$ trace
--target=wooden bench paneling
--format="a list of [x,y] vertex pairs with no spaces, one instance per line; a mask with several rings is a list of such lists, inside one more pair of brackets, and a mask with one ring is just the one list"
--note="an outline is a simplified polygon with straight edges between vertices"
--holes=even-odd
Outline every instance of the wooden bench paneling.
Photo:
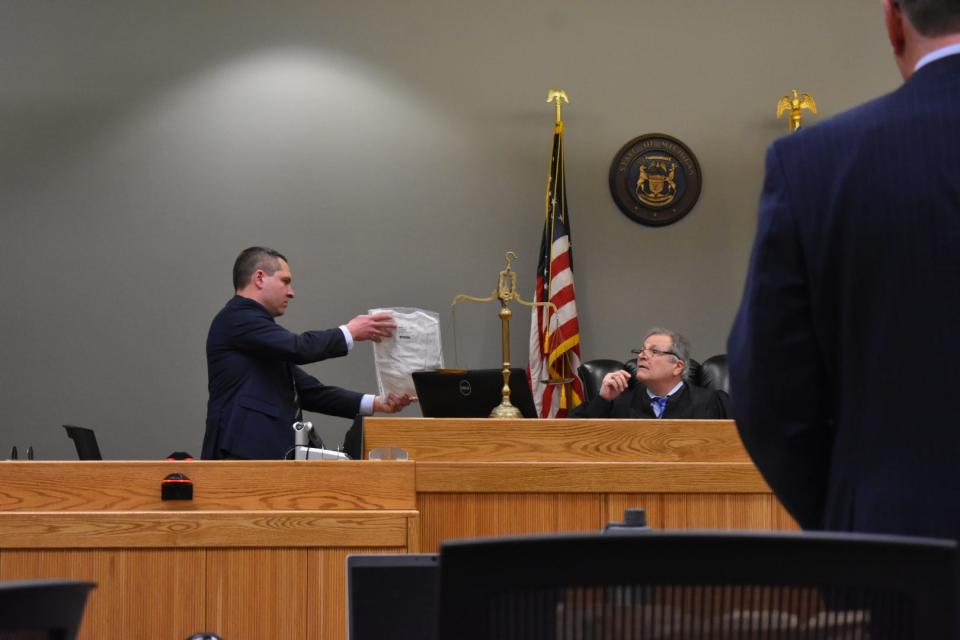
[[416,488],[420,515],[422,549],[436,552],[441,541],[448,538],[600,530],[609,522],[621,521],[625,507],[645,507],[650,525],[658,528],[797,529],[748,457],[732,421],[413,419],[385,417],[365,419],[365,447],[398,446],[406,449],[417,464]]

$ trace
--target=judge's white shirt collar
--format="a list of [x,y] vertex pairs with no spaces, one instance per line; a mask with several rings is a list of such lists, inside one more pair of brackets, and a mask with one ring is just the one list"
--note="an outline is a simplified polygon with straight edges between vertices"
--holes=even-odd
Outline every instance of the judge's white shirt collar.
[[682,379],[664,396],[658,396],[653,393],[650,389],[646,389],[647,394],[650,398],[663,397],[671,397],[675,394],[682,388],[684,382]]

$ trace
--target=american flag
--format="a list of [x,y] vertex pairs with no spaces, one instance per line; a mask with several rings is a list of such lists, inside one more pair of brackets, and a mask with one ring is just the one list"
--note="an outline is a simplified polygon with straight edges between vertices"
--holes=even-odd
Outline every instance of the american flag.
[[[535,306],[531,315],[529,375],[534,398],[540,418],[565,418],[571,409],[582,402],[583,395],[582,384],[576,374],[580,363],[580,341],[578,317],[576,309],[569,219],[565,186],[563,148],[563,121],[558,121],[555,126],[550,171],[547,181],[545,222],[539,258],[534,298],[536,302],[550,301],[557,307],[556,313],[548,306]],[[543,380],[558,380],[563,378],[574,378],[570,384],[548,384]]]

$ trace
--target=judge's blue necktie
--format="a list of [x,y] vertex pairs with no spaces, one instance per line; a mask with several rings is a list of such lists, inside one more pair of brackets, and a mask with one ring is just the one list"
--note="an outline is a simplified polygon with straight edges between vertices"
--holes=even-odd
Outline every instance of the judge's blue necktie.
[[655,396],[651,398],[651,406],[656,417],[659,418],[662,416],[665,410],[668,399],[668,396],[659,397],[661,396]]

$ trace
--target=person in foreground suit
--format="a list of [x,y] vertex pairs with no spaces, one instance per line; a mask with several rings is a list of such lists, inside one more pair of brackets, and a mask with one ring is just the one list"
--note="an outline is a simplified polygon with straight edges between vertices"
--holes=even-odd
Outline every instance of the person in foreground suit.
[[894,92],[775,142],[768,151],[757,233],[741,305],[728,342],[734,414],[745,446],[777,496],[803,528],[960,538],[960,431],[955,401],[960,385],[960,163],[960,8],[958,0],[885,0],[884,9],[893,56],[906,82]]
[[202,458],[281,459],[294,444],[292,424],[300,418],[302,409],[348,418],[375,412],[394,413],[411,403],[411,397],[391,394],[386,398],[362,394],[323,384],[297,366],[347,354],[356,340],[378,341],[391,335],[396,325],[389,314],[359,315],[340,328],[295,334],[279,326],[273,319],[283,314],[294,295],[290,267],[285,257],[274,250],[261,247],[251,247],[239,254],[233,269],[235,295],[212,321],[206,345],[209,383],[209,398]]
[[631,374],[624,369],[604,375],[597,397],[577,407],[572,417],[595,418],[725,419],[729,415],[727,395],[723,392],[697,387],[684,380],[689,354],[689,346],[683,337],[667,329],[653,328],[645,336],[643,348],[638,351],[635,379],[639,384],[631,386]]

